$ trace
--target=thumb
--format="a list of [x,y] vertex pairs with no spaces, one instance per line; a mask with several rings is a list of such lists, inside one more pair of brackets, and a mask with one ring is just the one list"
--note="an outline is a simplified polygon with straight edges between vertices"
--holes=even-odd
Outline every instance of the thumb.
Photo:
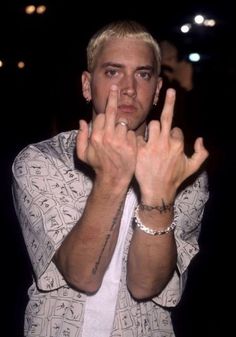
[[89,130],[87,122],[83,120],[80,120],[79,125],[80,123],[80,127],[78,131],[76,142],[76,153],[78,158],[83,161],[86,162],[86,151],[88,146],[88,142]]

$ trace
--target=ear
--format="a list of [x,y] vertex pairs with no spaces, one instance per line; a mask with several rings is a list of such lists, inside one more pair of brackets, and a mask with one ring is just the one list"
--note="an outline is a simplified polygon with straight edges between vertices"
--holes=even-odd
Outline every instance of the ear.
[[163,82],[162,78],[159,78],[157,82],[156,90],[153,102],[153,105],[156,105],[158,101],[159,97],[159,95]]
[[91,84],[90,86],[91,79],[91,75],[88,71],[84,71],[82,74],[81,78],[82,84],[82,88],[83,96],[87,102],[90,102],[92,98],[91,93]]

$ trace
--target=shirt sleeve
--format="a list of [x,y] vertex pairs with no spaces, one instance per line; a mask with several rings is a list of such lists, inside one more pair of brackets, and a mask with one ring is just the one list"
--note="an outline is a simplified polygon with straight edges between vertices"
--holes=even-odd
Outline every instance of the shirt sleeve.
[[[49,291],[64,286],[66,282],[53,261],[53,256],[65,237],[78,220],[82,214],[85,201],[85,196],[82,192],[80,196],[74,194],[80,190],[80,186],[78,178],[72,170],[65,170],[65,166],[57,158],[44,153],[38,148],[31,145],[22,151],[16,158],[12,166],[13,176],[12,192],[15,209],[22,231],[26,246],[33,268],[35,276],[35,280],[38,288],[44,291]],[[64,172],[60,170],[63,166]]]
[[167,307],[173,307],[177,305],[180,300],[187,281],[187,269],[192,259],[199,251],[199,246],[198,242],[201,226],[202,219],[206,203],[209,197],[208,184],[208,180],[206,172],[202,172],[193,184],[188,186],[178,194],[175,204],[175,219],[176,223],[175,236],[177,248],[177,267],[171,279],[162,292],[157,297],[153,298],[153,301],[158,304]]

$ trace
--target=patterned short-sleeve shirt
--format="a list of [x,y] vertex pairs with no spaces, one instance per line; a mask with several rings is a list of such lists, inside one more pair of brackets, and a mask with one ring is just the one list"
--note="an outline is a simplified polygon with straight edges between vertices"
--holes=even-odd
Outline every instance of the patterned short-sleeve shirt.
[[[13,164],[13,195],[16,212],[19,220],[27,249],[34,271],[33,283],[28,291],[29,299],[25,314],[25,337],[82,337],[82,329],[87,295],[70,288],[57,268],[53,261],[53,256],[65,237],[77,222],[81,215],[92,186],[92,171],[75,158],[75,139],[77,132],[75,130],[62,133],[48,140],[34,144],[28,146],[19,153]],[[149,301],[136,301],[131,297],[126,284],[126,270],[128,250],[133,231],[132,221],[130,221],[128,233],[123,254],[122,271],[111,337],[173,337],[174,333],[169,310],[179,302],[186,282],[187,270],[189,263],[199,250],[198,240],[204,208],[208,198],[207,173],[201,173],[194,182],[183,189],[177,196],[175,203],[175,220],[177,224],[175,233],[178,255],[176,270],[172,278],[160,295]]]

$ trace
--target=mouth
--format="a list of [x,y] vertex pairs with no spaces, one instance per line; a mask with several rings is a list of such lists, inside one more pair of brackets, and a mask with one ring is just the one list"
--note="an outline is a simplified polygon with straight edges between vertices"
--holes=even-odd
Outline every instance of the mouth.
[[136,107],[134,105],[126,104],[120,104],[122,105],[118,105],[118,111],[123,112],[124,114],[124,112],[128,113],[132,113],[136,111]]

